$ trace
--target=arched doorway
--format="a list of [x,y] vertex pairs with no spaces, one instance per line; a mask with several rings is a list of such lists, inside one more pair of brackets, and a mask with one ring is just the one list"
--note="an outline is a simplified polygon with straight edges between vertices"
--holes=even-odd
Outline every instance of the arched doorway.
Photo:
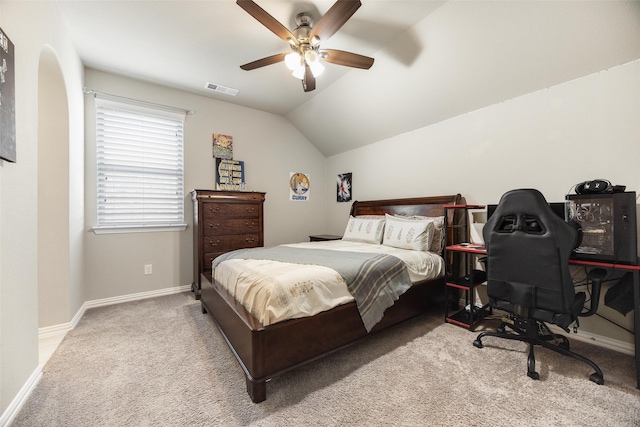
[[39,328],[68,323],[70,299],[69,210],[69,107],[65,82],[55,53],[50,47],[44,47],[41,53],[38,74],[38,273],[38,298]]

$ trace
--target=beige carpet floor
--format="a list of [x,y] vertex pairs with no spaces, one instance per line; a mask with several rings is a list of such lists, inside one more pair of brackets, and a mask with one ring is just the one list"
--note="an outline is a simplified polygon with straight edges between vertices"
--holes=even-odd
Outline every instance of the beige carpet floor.
[[472,342],[476,334],[444,322],[440,312],[422,316],[391,330],[374,335],[343,351],[275,378],[267,384],[267,401],[253,404],[246,393],[243,373],[209,316],[201,314],[199,305],[190,292],[88,310],[75,329],[69,332],[43,370],[43,377],[11,425],[18,426],[420,426],[640,426],[640,390],[635,389],[635,369],[632,357],[576,341],[572,341],[572,349],[594,360],[604,371],[605,385],[598,386],[587,379],[592,370],[586,365],[542,349],[536,351],[539,382],[526,377],[526,344],[488,338],[483,349],[473,347]]

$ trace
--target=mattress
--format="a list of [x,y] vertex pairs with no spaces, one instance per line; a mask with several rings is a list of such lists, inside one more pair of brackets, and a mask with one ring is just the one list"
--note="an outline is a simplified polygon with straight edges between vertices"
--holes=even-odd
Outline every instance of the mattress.
[[[265,326],[285,320],[311,316],[354,300],[344,280],[335,270],[322,265],[300,264],[260,259],[230,259],[222,262],[213,269],[212,278],[221,285]],[[318,249],[392,255],[402,260],[406,266],[412,283],[440,277],[444,274],[444,259],[439,255],[432,252],[402,249],[383,245],[339,240],[335,241],[312,242],[284,245],[293,248]]]

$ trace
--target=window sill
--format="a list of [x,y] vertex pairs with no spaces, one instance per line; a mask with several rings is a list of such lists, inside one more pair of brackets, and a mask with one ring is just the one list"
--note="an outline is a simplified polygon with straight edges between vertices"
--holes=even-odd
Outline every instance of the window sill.
[[176,224],[172,225],[143,226],[98,226],[92,227],[91,231],[98,235],[105,234],[137,233],[144,232],[156,232],[179,231],[183,231],[187,228],[187,224]]

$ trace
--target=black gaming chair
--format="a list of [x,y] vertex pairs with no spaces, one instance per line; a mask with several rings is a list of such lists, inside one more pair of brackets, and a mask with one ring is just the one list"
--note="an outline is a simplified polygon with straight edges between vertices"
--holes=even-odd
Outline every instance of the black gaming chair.
[[587,312],[582,313],[586,298],[585,292],[575,293],[568,262],[571,254],[578,242],[578,230],[553,212],[541,192],[531,189],[509,191],[503,195],[496,209],[485,225],[483,232],[487,253],[487,290],[491,307],[510,313],[510,321],[503,322],[496,332],[481,332],[473,343],[478,348],[483,348],[482,339],[489,336],[521,341],[529,343],[529,352],[527,364],[528,371],[527,375],[533,379],[538,379],[539,375],[535,370],[534,346],[538,345],[587,363],[596,371],[589,378],[598,384],[604,384],[603,374],[599,367],[590,360],[569,350],[569,342],[566,337],[552,333],[545,322],[554,324],[569,332],[568,326],[577,320],[578,316],[594,314],[597,309],[601,283],[606,273],[603,269],[594,269],[587,275],[592,287],[591,306]]

